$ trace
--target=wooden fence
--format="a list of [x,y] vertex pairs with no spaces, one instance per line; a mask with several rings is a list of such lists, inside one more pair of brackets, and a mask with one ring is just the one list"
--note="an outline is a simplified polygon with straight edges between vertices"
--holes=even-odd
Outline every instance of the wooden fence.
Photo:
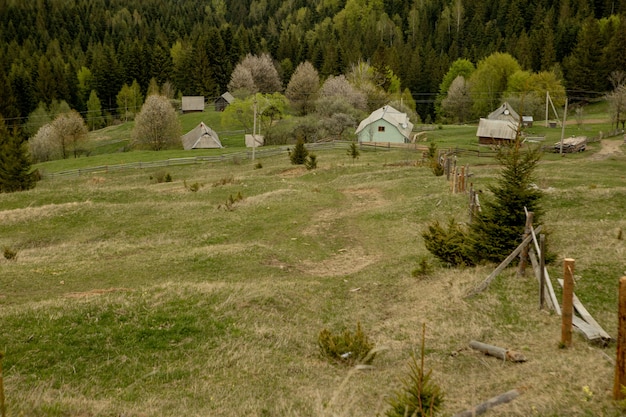
[[[253,159],[253,150],[247,150],[245,151],[219,155],[206,155],[191,157],[166,159],[157,161],[137,162],[122,164],[104,165],[82,168],[50,173],[42,172],[42,178],[70,177],[122,171],[139,169],[162,168],[176,166],[208,163],[231,162],[239,160]],[[267,157],[279,155],[283,154],[288,155],[290,147],[286,146],[281,147],[263,148],[255,149],[254,154],[255,158]],[[307,150],[320,150],[341,148],[342,149],[347,149],[350,142],[344,142],[335,141],[333,142],[325,142],[306,144]]]
[[[137,169],[161,168],[174,166],[207,163],[228,162],[253,158],[253,150],[248,150],[220,155],[209,155],[143,162],[136,162],[124,164],[106,165],[82,168],[51,173],[43,172],[42,178],[68,177]],[[387,151],[403,149],[408,151],[421,153],[423,158],[424,153],[428,151],[428,147],[416,143],[402,144],[376,142],[366,143],[359,143],[361,150]],[[467,149],[455,147],[440,151],[440,156],[444,155],[448,158],[454,156],[463,155],[492,158],[496,156],[498,152],[490,148],[486,149]],[[350,143],[349,141],[331,141],[327,142],[311,143],[306,144],[307,150],[320,150],[347,149]],[[254,157],[268,157],[288,153],[290,146],[281,146],[279,147],[266,147],[254,149]],[[590,139],[589,142],[598,141],[605,138],[623,134],[624,130],[618,129]],[[446,170],[447,177],[450,171]]]

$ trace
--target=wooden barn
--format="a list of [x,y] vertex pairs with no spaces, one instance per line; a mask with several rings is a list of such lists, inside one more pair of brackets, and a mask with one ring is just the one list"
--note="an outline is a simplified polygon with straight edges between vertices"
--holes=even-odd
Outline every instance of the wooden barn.
[[485,118],[480,119],[476,135],[479,139],[479,144],[492,145],[498,145],[515,141],[521,120],[519,114],[512,109],[508,102],[505,102],[497,109],[492,112]]
[[476,135],[479,140],[479,144],[490,145],[497,145],[514,142],[515,141],[518,127],[518,123],[506,120],[494,120],[481,118],[479,124]]
[[226,92],[223,94],[214,101],[215,110],[220,112],[225,110],[230,104],[232,104],[235,99],[235,98],[230,92]]
[[183,113],[196,112],[203,112],[205,104],[204,96],[183,96],[182,98],[181,109]]

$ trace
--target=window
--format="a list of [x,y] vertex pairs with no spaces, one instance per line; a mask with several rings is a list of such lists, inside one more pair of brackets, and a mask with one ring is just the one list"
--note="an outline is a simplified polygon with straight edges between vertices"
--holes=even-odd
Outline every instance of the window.
[[378,132],[384,132],[385,130],[385,126],[378,126]]

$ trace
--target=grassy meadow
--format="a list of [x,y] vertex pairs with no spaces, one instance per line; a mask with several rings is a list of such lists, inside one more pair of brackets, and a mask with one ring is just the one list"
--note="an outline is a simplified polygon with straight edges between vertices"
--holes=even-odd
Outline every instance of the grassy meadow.
[[[15,252],[15,259],[0,258],[0,338],[7,416],[382,416],[388,407],[386,401],[406,377],[412,353],[419,352],[425,323],[425,366],[446,395],[442,415],[451,415],[516,387],[523,392],[519,398],[488,413],[493,416],[620,416],[626,408],[612,401],[615,345],[596,347],[575,333],[572,348],[560,349],[560,318],[552,312],[538,310],[538,288],[534,276],[518,278],[510,267],[483,293],[467,300],[465,294],[485,279],[496,265],[467,268],[439,267],[424,247],[421,233],[430,221],[467,221],[467,194],[451,194],[448,182],[420,163],[421,153],[364,150],[354,162],[342,148],[318,152],[318,170],[290,165],[287,154],[268,158],[167,168],[173,182],[156,182],[164,170],[131,170],[106,174],[41,180],[32,191],[0,195],[0,246]],[[626,229],[626,158],[620,137],[608,140],[616,151],[606,154],[597,142],[584,153],[561,156],[546,153],[537,171],[537,185],[544,191],[545,223],[550,248],[558,260],[548,267],[554,282],[562,274],[562,258],[576,258],[576,294],[611,337],[617,334],[617,283],[626,272],[626,244],[620,232]],[[316,341],[320,330],[354,330],[358,322],[379,350],[372,369],[356,371],[322,358]],[[50,172],[135,157],[161,159],[184,155],[181,150],[161,153],[112,153],[46,164]],[[468,349],[471,339],[521,351],[529,362],[513,365]],[[485,190],[499,170],[493,159],[459,159],[458,164],[469,164],[475,188]],[[442,148],[472,142],[475,127],[444,127],[428,133]],[[101,144],[119,144],[126,126],[100,131]],[[424,258],[432,268],[428,274],[413,276]]]

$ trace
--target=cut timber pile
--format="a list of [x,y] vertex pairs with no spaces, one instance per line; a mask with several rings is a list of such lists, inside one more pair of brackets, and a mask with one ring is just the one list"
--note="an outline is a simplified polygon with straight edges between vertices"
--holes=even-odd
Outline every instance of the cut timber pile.
[[[575,137],[564,139],[562,143],[563,153],[568,153],[581,152],[586,149],[587,140],[587,136],[578,136],[580,137]],[[556,142],[553,149],[556,154],[561,152],[561,141]]]

